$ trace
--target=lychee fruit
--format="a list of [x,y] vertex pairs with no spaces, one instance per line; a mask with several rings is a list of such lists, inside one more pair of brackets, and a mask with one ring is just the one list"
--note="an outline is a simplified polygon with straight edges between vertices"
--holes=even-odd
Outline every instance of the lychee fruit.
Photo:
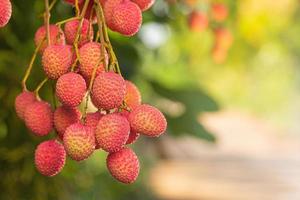
[[108,114],[102,117],[99,122],[96,129],[96,139],[100,147],[104,150],[108,152],[114,152],[118,151],[123,148],[123,147],[128,139],[130,130],[130,126],[129,123],[125,117],[117,113],[111,113],[113,114]]
[[[105,67],[102,61],[101,60],[102,56],[101,51],[101,44],[94,42],[89,42],[82,46],[79,51],[79,60],[80,64],[79,69],[80,67],[80,72],[83,76],[84,77],[89,80],[91,79],[93,70],[96,65],[97,67],[96,76],[105,71]],[[105,56],[106,62],[107,64],[108,57],[107,53],[105,50]]]
[[124,0],[107,0],[104,4],[104,14],[106,23],[109,28],[114,31],[113,18],[114,12],[114,8]]
[[233,41],[233,37],[230,31],[226,28],[218,28],[214,31],[215,35],[215,47],[216,45],[218,49],[219,48],[226,49],[226,50],[232,45]]
[[[91,127],[95,135],[96,131],[96,130],[98,123],[102,117],[104,115],[99,112],[95,112],[93,113],[89,113],[86,115],[85,124],[87,126]],[[100,147],[100,146],[97,141],[96,139],[96,144],[95,149],[99,149]]]
[[123,100],[125,96],[126,89],[125,80],[120,75],[113,72],[105,72],[107,73],[102,73],[97,76],[94,82],[92,90],[92,101],[95,106],[100,109],[101,108],[108,110],[115,108],[117,108],[122,105]]
[[[65,37],[63,31],[57,26],[53,24],[50,24],[49,28],[50,36],[50,44],[55,45],[64,45],[65,43]],[[40,51],[41,53],[45,50],[48,45],[47,46],[46,33],[46,27],[43,25],[36,31],[34,41],[36,46],[38,46],[43,40],[43,42],[40,47]]]
[[61,138],[59,139],[63,139],[63,136],[66,129],[71,125],[80,122],[81,114],[78,108],[77,107],[73,107],[61,106],[57,108],[54,113],[54,126],[57,131],[58,135]]
[[33,103],[29,104],[26,108],[24,115],[25,123],[28,129],[29,129],[37,136],[44,136],[50,133],[53,127],[53,113],[50,104],[44,101],[34,101]]
[[138,158],[134,152],[134,151],[128,148],[124,148],[117,152],[111,153],[109,153],[109,154],[106,161],[107,167],[112,176],[119,181],[126,184],[130,184],[134,182],[137,178],[139,174],[139,169],[140,167]]
[[59,78],[63,74],[67,73],[72,63],[72,61],[73,55],[70,47],[66,45],[49,45],[45,50],[42,57],[42,63],[44,71],[49,78],[51,79],[55,79]]
[[66,153],[63,145],[58,142],[58,141],[54,140],[51,140],[43,142],[42,143],[38,145],[35,151],[35,165],[37,169],[42,175],[51,177],[57,175],[63,168],[65,164],[66,157]]
[[117,5],[113,10],[112,22],[113,28],[112,30],[116,31],[125,36],[132,36],[136,34],[139,30],[141,26],[142,22],[142,13],[140,8],[134,3],[128,0],[124,0],[124,1]]
[[228,14],[228,9],[226,5],[221,3],[216,3],[212,5],[211,11],[211,15],[214,20],[218,22],[222,22],[227,18]]
[[[77,33],[80,22],[81,21],[76,19],[71,21],[70,21],[65,24],[64,31],[67,43],[71,45],[73,44],[76,38]],[[81,30],[80,37],[78,44],[79,48],[80,47],[94,38],[93,37],[94,34],[92,26],[90,26],[90,22],[86,19],[84,19],[83,22]]]
[[56,87],[56,94],[59,100],[62,104],[70,107],[74,107],[79,105],[84,97],[86,92],[87,87],[84,78],[80,75],[73,72],[69,72],[69,73],[63,75],[57,80]]
[[11,17],[12,11],[12,6],[10,0],[0,0],[0,28],[4,27],[9,21]]
[[125,82],[126,86],[126,91],[124,99],[124,101],[129,108],[132,109],[141,104],[141,95],[139,90],[136,86],[136,85],[131,82],[126,80]]
[[91,128],[92,127],[85,126],[80,123],[77,123],[72,125],[67,128],[64,134],[63,141],[65,149],[67,153],[72,159],[77,161],[81,161],[87,158],[94,152],[95,146],[95,137]]
[[24,114],[27,106],[36,101],[36,98],[34,92],[24,91],[18,95],[15,100],[15,109],[17,114],[20,119],[24,120]]
[[137,4],[142,11],[146,11],[147,10],[154,4],[155,0],[130,0],[133,2]]
[[[130,132],[128,140],[127,139],[126,144],[131,144],[133,143],[139,138],[140,134],[131,129],[130,128]],[[129,122],[129,114],[131,113],[125,110],[121,111],[123,112],[120,112],[121,115],[125,117],[126,117],[126,118]]]
[[189,28],[193,31],[197,32],[201,32],[205,30],[208,26],[208,20],[207,16],[203,13],[198,11],[195,11],[191,13],[188,20],[189,26]]
[[156,108],[152,106],[145,104],[141,104],[143,105],[138,106],[130,112],[129,119],[130,125],[132,130],[138,133],[151,137],[157,137],[164,133],[167,127],[167,122],[163,114]]

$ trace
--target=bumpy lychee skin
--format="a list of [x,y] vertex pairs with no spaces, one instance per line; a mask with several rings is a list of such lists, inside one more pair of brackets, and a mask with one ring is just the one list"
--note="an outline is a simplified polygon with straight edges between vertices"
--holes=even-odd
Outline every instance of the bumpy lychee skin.
[[124,0],[107,0],[104,4],[104,14],[106,23],[108,27],[112,30],[114,30],[113,19],[114,12],[114,8],[122,2]]
[[92,101],[95,106],[99,108],[104,108],[102,109],[109,110],[114,108],[118,108],[122,103],[125,96],[126,89],[125,80],[119,75],[115,73],[111,72],[105,72],[107,73],[102,73],[97,76],[94,82],[92,90]]
[[102,117],[99,122],[96,129],[96,139],[100,147],[104,150],[108,152],[114,152],[118,151],[123,148],[123,147],[128,139],[129,135],[130,129],[129,123],[125,117],[117,113],[112,113],[114,114],[109,114]]
[[72,159],[77,161],[81,161],[87,158],[94,152],[95,146],[95,138],[92,130],[90,127],[82,125],[81,123],[77,123],[72,125],[67,128],[64,134],[63,140],[66,152]]
[[[101,50],[101,46],[99,43],[93,42],[89,42],[82,46],[79,51],[80,73],[88,80],[92,79],[91,78],[94,67],[98,65],[96,73],[96,75],[98,75],[103,72],[105,71],[105,67],[103,63],[104,62],[100,62],[102,57]],[[106,61],[108,60],[108,56],[106,50],[105,52],[105,57]]]
[[[127,139],[126,144],[132,144],[139,138],[140,134],[135,131],[131,129],[130,128],[130,132],[128,140]],[[125,110],[122,110],[124,111],[120,112],[121,115],[125,117],[126,117],[126,118],[129,122],[129,118],[130,112],[129,112]]]
[[53,112],[52,112],[50,104],[44,101],[35,101],[26,107],[25,114],[24,112],[25,123],[28,129],[29,129],[37,136],[44,136],[50,133],[53,127]]
[[80,122],[81,114],[78,108],[74,107],[61,106],[57,108],[54,113],[54,126],[57,131],[59,137],[62,139],[65,131],[70,125]]
[[10,0],[0,0],[0,28],[4,27],[9,21],[11,17],[12,11],[12,6]]
[[139,174],[139,168],[140,170],[139,161],[136,155],[132,150],[128,148],[125,148],[117,152],[111,153],[109,153],[109,154],[106,161],[107,163],[107,167],[112,176],[119,181],[126,184],[130,184],[134,182],[137,178]]
[[63,75],[57,80],[56,87],[56,94],[60,102],[64,105],[72,107],[78,106],[81,102],[84,97],[87,88],[86,83],[83,77],[80,75],[73,72],[69,72],[69,73]]
[[48,141],[42,142],[42,143],[38,145],[35,151],[35,165],[37,169],[42,175],[51,177],[57,175],[63,168],[65,164],[66,157],[66,153],[64,148],[62,144],[55,140],[50,140]]
[[113,13],[112,20],[113,30],[125,36],[132,36],[136,34],[139,30],[141,26],[142,22],[142,13],[139,7],[134,3],[130,1],[123,1],[123,2],[119,4],[114,8]]
[[35,93],[27,91],[24,91],[18,95],[15,100],[15,109],[17,114],[20,119],[24,120],[24,113],[26,109],[26,107],[35,101],[36,101]]
[[135,108],[136,106],[140,105],[142,100],[141,95],[139,90],[136,86],[136,85],[129,81],[125,81],[126,83],[126,92],[124,100],[127,106],[131,109]]
[[132,130],[141,134],[151,137],[157,137],[164,133],[167,127],[167,122],[163,114],[156,108],[152,106],[145,104],[138,106],[134,109],[132,111],[129,116],[129,120],[130,124]]
[[[65,24],[64,31],[66,39],[66,42],[71,45],[74,43],[80,22],[80,21],[76,19],[71,21],[70,21]],[[93,29],[90,25],[90,22],[86,19],[84,19],[81,30],[80,39],[78,45],[80,47],[85,44],[92,39],[94,34]]]
[[189,26],[189,28],[193,31],[197,32],[201,32],[205,30],[208,26],[208,20],[207,16],[203,13],[198,11],[195,11],[191,13],[188,20]]
[[72,63],[73,57],[73,55],[70,47],[66,45],[49,45],[45,50],[42,57],[42,63],[44,71],[49,78],[52,79],[56,79],[67,72],[68,72],[69,69]]
[[135,3],[139,6],[142,11],[146,11],[147,10],[154,4],[155,0],[130,0]]
[[[49,26],[50,38],[50,44],[55,45],[61,45],[65,44],[65,37],[63,31],[57,26],[52,24]],[[36,31],[34,41],[36,46],[37,46],[43,41],[42,46],[41,44],[40,51],[41,53],[46,49],[47,45],[47,41],[45,40],[46,34],[46,27],[44,26],[42,26]]]
[[[96,131],[96,130],[98,123],[99,122],[103,115],[99,112],[94,112],[96,113],[88,113],[86,116],[85,125],[91,127],[95,135]],[[96,144],[95,149],[99,149],[100,147],[100,146],[97,141],[96,139]]]

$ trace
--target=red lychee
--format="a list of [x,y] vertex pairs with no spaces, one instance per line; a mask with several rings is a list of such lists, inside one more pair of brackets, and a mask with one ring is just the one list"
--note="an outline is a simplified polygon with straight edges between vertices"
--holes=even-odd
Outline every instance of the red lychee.
[[142,11],[146,11],[148,9],[154,4],[155,0],[130,0],[135,3],[139,6]]
[[64,45],[49,45],[45,50],[43,54],[42,61],[43,69],[47,76],[51,79],[55,79],[59,78],[63,74],[67,73],[72,63],[73,57],[73,55],[70,46]]
[[228,9],[226,5],[221,3],[216,3],[212,5],[211,11],[211,15],[214,20],[218,22],[222,22],[227,18],[228,14]]
[[29,129],[37,136],[44,136],[50,133],[53,127],[53,113],[50,104],[44,101],[34,101],[33,103],[29,104],[26,108],[24,115],[25,123],[28,129]]
[[73,72],[69,72],[69,73],[63,75],[57,80],[56,87],[56,94],[59,100],[62,104],[70,107],[74,107],[79,105],[84,97],[86,92],[87,86],[86,88],[86,83],[82,76]]
[[125,36],[132,36],[136,34],[139,30],[141,26],[142,22],[142,13],[139,7],[134,3],[128,0],[124,0],[124,1],[117,5],[113,10],[112,22],[113,28],[112,30],[116,31]]
[[77,161],[81,161],[87,158],[94,152],[95,146],[95,137],[91,128],[87,126],[85,126],[79,123],[77,123],[72,125],[67,128],[64,134],[63,140],[65,149],[67,153],[72,159]]
[[124,0],[107,0],[104,4],[104,14],[106,23],[108,27],[112,30],[114,30],[113,19],[112,20],[114,13],[114,8]]
[[66,153],[62,144],[55,140],[50,140],[48,141],[42,142],[42,143],[38,145],[35,151],[35,165],[37,169],[42,175],[47,176],[54,176],[58,174],[63,168],[65,164],[66,157]]
[[[67,43],[71,45],[74,43],[77,33],[80,21],[76,19],[71,21],[70,21],[65,24],[64,31]],[[79,48],[94,38],[93,37],[94,34],[92,26],[90,26],[90,22],[86,19],[84,19],[83,22],[81,30],[80,39],[78,43]]]
[[[88,113],[86,116],[85,125],[91,127],[95,135],[96,131],[96,128],[98,124],[98,122],[99,122],[103,115],[99,112],[94,112],[96,113]],[[95,149],[99,149],[100,147],[100,146],[97,141],[96,139],[96,144]]]
[[0,28],[4,27],[9,21],[11,17],[12,11],[12,6],[10,0],[0,0]]
[[195,11],[191,13],[188,20],[189,26],[189,27],[192,31],[201,32],[205,30],[208,26],[208,20],[207,16],[203,13],[199,11]]
[[74,107],[61,106],[57,108],[54,113],[54,125],[56,130],[57,130],[58,135],[62,140],[65,130],[71,125],[80,122],[81,114],[78,108]]
[[26,109],[26,107],[35,101],[36,101],[35,93],[27,91],[24,91],[18,95],[15,100],[15,109],[17,114],[20,119],[24,120],[24,113]]
[[130,129],[129,123],[125,117],[117,113],[112,113],[114,114],[108,114],[102,117],[99,122],[96,129],[96,139],[100,147],[104,150],[108,152],[113,152],[118,151],[123,148],[123,147],[128,139],[129,135]]
[[97,76],[94,82],[92,90],[92,101],[95,106],[100,109],[101,108],[108,110],[115,108],[117,108],[122,105],[123,100],[125,96],[126,89],[125,80],[120,75],[113,72],[105,72],[107,73],[102,73]]
[[125,81],[126,85],[126,95],[125,93],[124,101],[129,108],[132,109],[141,104],[141,95],[139,89],[133,83],[129,81]]
[[[50,44],[55,45],[64,45],[65,43],[65,37],[63,31],[57,26],[52,24],[49,26],[50,38]],[[46,27],[44,26],[42,26],[36,31],[34,41],[36,46],[37,46],[43,41],[42,46],[41,44],[40,51],[41,53],[45,50],[47,46],[46,33]]]
[[225,28],[218,28],[214,31],[215,35],[215,47],[225,49],[227,50],[232,44],[233,42],[233,37],[229,29]]
[[[88,80],[92,79],[91,78],[94,67],[98,65],[96,73],[96,75],[98,75],[103,72],[105,71],[105,67],[103,63],[104,62],[100,62],[102,57],[101,50],[101,46],[99,43],[93,42],[89,42],[81,47],[79,51],[80,73]],[[106,62],[107,64],[108,57],[107,53],[105,50],[105,56]]]
[[157,137],[164,133],[167,127],[167,122],[163,114],[156,108],[152,106],[145,104],[138,106],[130,112],[129,119],[130,125],[132,130],[138,133],[151,137]]
[[[130,128],[130,132],[128,140],[127,139],[126,144],[131,144],[133,143],[139,138],[140,134],[131,129]],[[121,115],[125,117],[126,117],[126,118],[129,122],[129,114],[131,113],[125,110],[121,111],[123,112],[120,112]]]
[[117,152],[111,153],[109,153],[109,154],[106,161],[107,163],[107,167],[112,176],[119,181],[126,184],[130,184],[134,182],[137,178],[139,174],[139,161],[136,155],[132,150],[128,148],[125,148]]

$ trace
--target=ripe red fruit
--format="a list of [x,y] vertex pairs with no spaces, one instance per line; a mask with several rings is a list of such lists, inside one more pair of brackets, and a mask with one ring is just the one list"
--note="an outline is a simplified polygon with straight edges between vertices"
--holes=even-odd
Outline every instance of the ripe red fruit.
[[64,134],[63,140],[65,149],[67,153],[72,159],[77,161],[81,161],[87,158],[94,152],[95,146],[95,138],[92,129],[79,123],[77,123],[72,125],[67,128]]
[[82,76],[73,72],[69,72],[69,73],[63,75],[57,80],[56,87],[56,94],[60,102],[64,105],[72,107],[78,106],[81,102],[86,92],[87,86],[86,88],[86,83]]
[[20,119],[24,120],[24,113],[26,109],[26,107],[35,101],[36,101],[35,93],[27,91],[24,91],[18,95],[15,100],[15,109],[17,114]]
[[221,3],[216,3],[212,5],[211,11],[211,15],[214,20],[218,22],[222,22],[227,18],[228,14],[228,9],[226,5]]
[[214,33],[215,33],[215,46],[217,46],[219,48],[226,49],[226,50],[232,45],[233,41],[233,37],[231,33],[228,29],[224,28],[219,28],[217,29],[216,29]]
[[0,0],[0,28],[4,27],[9,21],[11,17],[12,11],[12,6],[10,0]]
[[58,135],[62,140],[65,130],[71,125],[80,122],[81,114],[78,108],[74,107],[70,107],[62,106],[56,109],[54,113],[54,125],[56,130],[57,130]]
[[[55,45],[61,45],[65,44],[65,37],[63,31],[57,26],[52,24],[49,26],[50,38],[50,44]],[[40,52],[42,53],[46,48],[47,47],[46,34],[46,27],[44,26],[42,26],[36,31],[34,41],[36,46],[38,46],[43,39],[45,39],[42,44],[40,48]]]
[[[139,138],[140,134],[131,129],[130,128],[130,132],[128,140],[127,139],[126,144],[131,144],[133,143]],[[126,118],[129,122],[129,114],[131,113],[125,110],[121,111],[123,112],[120,112],[121,115],[125,117],[126,117]]]
[[113,19],[112,20],[114,13],[114,8],[124,0],[107,0],[104,5],[104,14],[107,26],[112,30],[114,30]]
[[66,157],[66,153],[62,144],[55,140],[50,140],[48,141],[42,142],[42,143],[38,145],[35,151],[35,164],[37,169],[42,175],[47,176],[54,176],[58,174],[63,168],[65,164]]
[[67,73],[72,63],[73,57],[73,55],[70,46],[64,45],[49,45],[45,50],[42,57],[42,63],[44,71],[49,78],[51,79],[55,79],[59,78],[63,74]]
[[26,107],[25,114],[24,112],[25,123],[28,129],[29,129],[37,136],[44,136],[50,133],[53,127],[53,113],[50,104],[44,101],[35,101]]
[[128,139],[129,135],[130,129],[129,123],[125,117],[117,113],[112,113],[114,114],[108,114],[102,117],[99,122],[96,129],[96,139],[100,147],[104,150],[108,152],[114,152],[118,151],[123,148],[123,147]]
[[188,22],[189,23],[189,27],[192,31],[201,32],[205,30],[208,26],[208,20],[207,16],[203,13],[198,11],[195,11],[190,14]]
[[[91,127],[95,135],[96,131],[96,128],[98,124],[98,122],[99,122],[103,115],[99,112],[94,112],[96,113],[88,113],[86,116],[85,125]],[[100,147],[100,146],[97,141],[96,139],[96,144],[95,149],[99,149]]]
[[142,13],[140,8],[134,3],[128,0],[124,0],[124,1],[117,5],[113,10],[112,20],[113,30],[125,36],[132,36],[136,34],[139,30],[141,26],[142,22]]
[[126,89],[125,80],[118,74],[111,72],[105,72],[107,73],[102,73],[97,76],[94,82],[92,90],[92,101],[97,108],[102,108],[106,110],[111,110],[109,109],[117,108],[122,105],[123,100],[125,96]]
[[142,11],[146,11],[148,9],[154,4],[155,0],[130,0],[135,3],[139,6]]
[[[102,57],[101,50],[101,46],[99,43],[93,42],[89,42],[82,46],[79,51],[80,73],[88,80],[92,79],[91,78],[94,67],[98,65],[97,69],[96,74],[97,75],[105,71],[105,67],[102,61],[101,63],[100,61]],[[108,56],[106,50],[105,52],[105,58],[107,62]]]
[[119,181],[126,184],[130,184],[134,182],[137,178],[139,174],[139,161],[136,155],[132,150],[128,148],[125,148],[117,152],[111,153],[109,153],[109,154],[106,161],[107,163],[107,167],[112,176]]
[[141,104],[141,96],[140,92],[136,86],[131,82],[126,80],[125,82],[126,84],[126,91],[124,99],[124,101],[129,108],[132,109],[137,106]]
[[[78,28],[80,21],[76,19],[71,21],[70,21],[65,24],[64,31],[67,43],[71,45],[74,43],[78,29]],[[94,34],[92,26],[90,26],[90,22],[86,19],[84,19],[81,30],[80,39],[78,43],[79,48],[94,38],[93,37]]]
[[151,137],[157,137],[164,133],[167,127],[167,122],[163,114],[156,108],[152,106],[145,104],[138,106],[134,109],[132,111],[129,116],[129,120],[130,124],[132,130],[141,134]]

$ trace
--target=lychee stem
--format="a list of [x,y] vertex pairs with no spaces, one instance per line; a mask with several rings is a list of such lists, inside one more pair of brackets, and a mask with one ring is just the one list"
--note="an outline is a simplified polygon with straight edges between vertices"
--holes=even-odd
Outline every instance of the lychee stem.
[[76,16],[79,16],[80,12],[79,9],[79,5],[78,0],[75,0],[75,6],[76,12]]
[[[50,5],[49,8],[49,13],[51,11],[57,1],[58,0],[53,0]],[[39,17],[44,17],[45,13],[45,12],[41,14],[40,13]]]
[[34,91],[35,94],[38,99],[39,95],[39,91],[48,80],[48,77],[46,78],[42,81],[41,81],[37,87]]
[[58,22],[56,24],[57,26],[61,26],[61,25],[73,20],[79,19],[79,17],[72,17]]
[[51,43],[50,34],[50,30],[49,25],[50,27],[49,23],[50,25],[50,15],[49,4],[49,0],[45,0],[45,11],[44,18],[46,30],[47,41],[48,47]]

